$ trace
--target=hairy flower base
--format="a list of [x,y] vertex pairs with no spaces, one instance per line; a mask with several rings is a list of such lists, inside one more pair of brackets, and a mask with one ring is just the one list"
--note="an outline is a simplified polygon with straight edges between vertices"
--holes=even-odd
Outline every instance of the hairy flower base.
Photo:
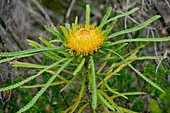
[[96,27],[91,25],[87,26],[82,26],[74,27],[69,31],[68,36],[66,36],[67,39],[66,46],[70,48],[70,54],[73,54],[73,52],[76,52],[77,56],[78,55],[82,54],[86,56],[89,54],[93,54],[95,50],[96,51],[97,51],[103,43],[104,41],[104,37],[103,32]]

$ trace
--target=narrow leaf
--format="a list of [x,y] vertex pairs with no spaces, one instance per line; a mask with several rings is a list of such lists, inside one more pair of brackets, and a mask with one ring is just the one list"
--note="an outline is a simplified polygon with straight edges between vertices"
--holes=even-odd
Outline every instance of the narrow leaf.
[[51,68],[55,67],[57,65],[62,62],[66,60],[67,59],[63,59],[59,61],[55,63],[54,63],[46,68],[40,71],[35,75],[27,78],[22,81],[12,85],[6,87],[0,88],[0,91],[5,91],[13,89],[18,87],[24,84],[37,77],[43,73]]
[[135,71],[138,75],[151,85],[159,90],[164,93],[164,90],[156,84],[143,75],[143,74],[136,69],[130,64],[128,64],[131,69]]
[[27,44],[35,48],[41,47],[42,48],[44,47],[37,42],[29,39],[25,40],[29,43]]
[[135,42],[161,42],[170,41],[170,37],[163,37],[161,38],[142,38],[130,39],[126,39],[113,42],[107,45],[107,46],[111,46],[122,43]]
[[35,104],[35,103],[38,99],[46,90],[51,84],[55,78],[59,75],[62,70],[69,64],[72,59],[70,59],[64,63],[57,71],[47,82],[44,86],[31,100],[27,105],[20,109],[17,113],[21,113],[26,111]]
[[69,81],[65,87],[60,90],[60,92],[61,92],[67,88],[75,79],[77,77],[77,73],[81,70],[85,62],[85,58],[83,58],[83,59],[79,65],[78,65],[76,69],[73,73],[74,77],[70,80]]
[[65,26],[68,30],[71,30],[71,28],[70,24],[66,23]]
[[8,58],[3,58],[5,59],[0,60],[0,63],[8,62],[12,60],[22,58],[32,56],[36,54],[25,54],[27,55],[16,56]]
[[[42,87],[46,84],[35,84],[37,85],[25,86],[21,86],[21,88],[35,88]],[[51,83],[50,87],[51,86],[54,86],[66,83],[66,81],[59,81]]]
[[74,76],[78,74],[77,73],[81,70],[84,65],[85,61],[85,58],[83,58],[81,62],[77,67],[75,71],[73,73]]
[[105,24],[106,24],[107,20],[109,17],[112,11],[112,7],[109,7],[101,22],[99,26],[97,27],[100,29],[102,29]]
[[46,46],[51,47],[55,46],[54,45],[48,41],[43,37],[42,36],[39,38]]
[[[59,60],[61,57],[55,53],[51,52],[46,53],[48,52],[44,52],[43,54],[47,57],[54,60]],[[45,47],[36,42],[32,40],[27,39],[27,43],[28,42],[30,46],[37,48],[43,48]],[[46,43],[46,45],[51,47],[52,46],[54,45],[50,43],[52,42],[48,42],[44,41],[43,43]],[[41,38],[41,37],[40,36],[40,38]],[[42,40],[41,39],[41,41],[42,41]],[[61,40],[60,39],[60,41],[61,41]],[[58,52],[59,52],[59,51],[58,50]]]
[[86,76],[84,76],[83,79],[81,89],[79,93],[79,96],[76,102],[75,101],[75,105],[70,112],[71,113],[75,112],[75,111],[78,106],[80,102],[82,97],[83,97],[83,93],[85,89]]
[[60,30],[61,29],[63,33],[66,38],[68,37],[68,33],[67,29],[63,26],[60,26]]
[[107,36],[108,36],[109,32],[110,33],[114,26],[117,20],[113,20],[111,24],[107,25],[106,30],[104,30],[104,35]]
[[86,25],[87,27],[90,23],[90,5],[88,3],[86,6]]
[[0,52],[0,56],[5,57],[13,56],[17,56],[29,54],[38,54],[42,52],[56,51],[59,50],[65,50],[65,47],[60,47],[54,46],[56,47],[49,47],[39,48],[27,50],[20,51],[14,52]]
[[122,108],[124,107],[119,107],[120,110],[124,113],[138,113],[140,112],[136,112],[129,110],[131,109]]
[[142,23],[135,27],[127,29],[114,33],[107,37],[110,38],[111,38],[124,34],[136,31],[145,27],[156,20],[162,16],[157,15],[153,17],[143,23]]
[[61,89],[60,92],[64,91],[69,85],[71,85],[72,82],[76,79],[77,75],[75,76],[70,80],[67,82],[66,86]]
[[128,99],[126,96],[116,91],[111,88],[110,87],[106,82],[104,83],[107,89],[111,92],[117,95],[124,97],[126,99]]
[[[102,64],[98,70],[96,74],[102,73],[100,72],[103,70],[107,63],[107,61],[103,63]],[[105,57],[108,58],[112,55],[110,54],[109,54]]]
[[[143,95],[148,93],[142,92],[127,92],[125,93],[120,93],[123,95],[128,95],[126,96],[131,95],[129,96],[136,95]],[[109,98],[114,99],[121,96],[119,95],[113,95],[113,96]]]
[[96,84],[95,71],[94,61],[92,56],[90,56],[91,66],[91,70],[92,84],[91,82],[92,86],[92,107],[94,110],[97,106],[97,89]]
[[118,106],[117,106],[115,102],[113,102],[113,101],[106,93],[101,90],[98,90],[99,93],[103,96],[104,96],[104,97],[112,106],[112,107],[118,111],[118,113],[122,113]]
[[84,109],[90,104],[88,103],[84,104],[83,107],[82,105],[78,111],[78,113],[82,113],[83,112],[83,108]]
[[[164,93],[163,89],[153,82],[147,78],[140,72],[136,69],[130,64],[128,63],[127,65],[133,70],[142,78],[151,85],[159,90]],[[125,64],[126,63],[128,62],[119,54],[113,51],[112,52],[114,53],[118,56],[123,60],[124,60]]]
[[109,104],[106,99],[97,91],[97,94],[100,99],[107,107],[113,111],[115,111],[115,110],[111,104],[110,106],[110,102]]
[[140,9],[138,8],[133,8],[133,9],[125,13],[121,14],[118,15],[114,17],[109,19],[106,23],[106,24],[112,21],[122,17],[127,16],[137,11],[138,10]]
[[35,64],[24,62],[14,61],[13,63],[12,61],[12,66],[17,67],[31,68],[34,68],[39,69],[49,67],[44,65]]
[[44,28],[51,33],[56,36],[63,42],[65,41],[65,37],[62,35],[61,35],[59,31],[48,26],[45,26]]
[[78,23],[78,17],[76,16],[74,24],[75,24],[76,27]]

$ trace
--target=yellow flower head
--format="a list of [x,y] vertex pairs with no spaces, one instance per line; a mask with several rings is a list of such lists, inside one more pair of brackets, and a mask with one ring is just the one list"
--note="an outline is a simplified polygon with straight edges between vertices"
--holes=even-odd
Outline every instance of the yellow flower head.
[[86,56],[89,54],[93,54],[95,50],[96,51],[97,51],[103,43],[104,42],[104,38],[103,31],[100,30],[96,27],[92,25],[84,26],[80,26],[80,25],[76,27],[71,27],[73,28],[69,31],[67,36],[66,37],[66,46],[70,48],[70,54],[73,54],[73,52],[76,52],[77,56],[78,55],[82,54]]

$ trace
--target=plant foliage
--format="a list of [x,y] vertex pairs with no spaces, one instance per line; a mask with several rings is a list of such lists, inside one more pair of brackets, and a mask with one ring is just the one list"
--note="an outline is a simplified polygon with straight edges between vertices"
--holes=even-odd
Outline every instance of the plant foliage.
[[[75,92],[75,96],[73,100],[72,99],[72,104],[68,107],[62,110],[63,113],[67,113],[68,112],[72,113],[78,111],[78,113],[82,112],[86,109],[94,112],[97,111],[116,111],[122,113],[126,112],[129,113],[134,113],[135,107],[131,110],[119,105],[115,100],[118,98],[129,99],[127,95],[141,95],[147,93],[134,91],[128,92],[124,92],[124,89],[118,91],[116,86],[114,84],[118,82],[114,80],[115,83],[111,82],[113,77],[119,79],[123,76],[121,71],[126,67],[130,68],[146,82],[158,90],[164,93],[164,91],[156,82],[152,81],[134,67],[132,63],[137,60],[154,59],[162,59],[166,57],[162,56],[138,56],[138,51],[145,46],[141,46],[133,50],[126,54],[122,54],[121,50],[129,44],[127,43],[138,42],[157,42],[170,41],[170,37],[156,38],[142,38],[124,39],[113,42],[112,43],[112,39],[116,37],[127,33],[134,32],[141,29],[145,27],[149,24],[160,18],[159,14],[155,16],[145,22],[138,25],[132,28],[127,29],[113,33],[111,31],[119,18],[132,14],[139,9],[135,8],[126,13],[121,14],[114,17],[110,17],[113,8],[109,7],[101,22],[97,27],[103,32],[105,37],[105,41],[99,49],[99,50],[92,54],[84,56],[83,54],[79,55],[69,53],[70,49],[67,46],[67,38],[66,38],[69,34],[70,29],[77,31],[78,27],[78,16],[75,20],[75,23],[71,24],[66,24],[66,27],[60,25],[61,32],[54,27],[45,26],[45,29],[58,38],[48,41],[41,35],[40,39],[44,45],[42,45],[32,40],[28,40],[29,45],[35,48],[33,49],[14,52],[0,52],[0,56],[3,57],[0,61],[2,63],[11,61],[14,67],[19,67],[31,69],[37,69],[39,72],[36,74],[21,81],[5,87],[0,88],[0,92],[14,89],[21,86],[21,88],[35,88],[39,87],[41,88],[37,93],[23,108],[19,109],[18,113],[25,112],[32,107],[45,92],[50,86],[56,86],[62,84],[61,92],[73,90]],[[43,54],[44,58],[48,58],[48,65],[40,64],[35,64],[24,62],[19,62],[15,60],[25,57],[29,57],[37,54]],[[22,86],[26,83],[30,82],[37,77],[41,75],[45,77],[45,73],[49,74],[48,79],[44,84],[40,84],[28,86]],[[90,6],[86,4],[86,11],[85,28],[92,24],[90,24]],[[130,79],[127,81],[134,81],[134,78],[126,77],[122,79]],[[136,101],[136,103],[142,103],[142,101]],[[134,102],[134,106],[140,107],[142,106],[137,106]],[[55,46],[54,42],[59,44]]]

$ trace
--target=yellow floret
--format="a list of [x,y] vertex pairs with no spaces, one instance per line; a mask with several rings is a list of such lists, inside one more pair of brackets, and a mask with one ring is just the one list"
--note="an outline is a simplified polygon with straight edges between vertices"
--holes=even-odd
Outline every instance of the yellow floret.
[[103,32],[96,27],[94,26],[91,25],[87,26],[80,26],[76,28],[73,27],[69,32],[67,36],[66,37],[66,46],[70,48],[70,54],[73,54],[73,52],[76,52],[77,56],[78,55],[82,54],[86,56],[89,54],[93,54],[95,50],[96,51],[97,51],[103,43],[104,41],[104,37]]

